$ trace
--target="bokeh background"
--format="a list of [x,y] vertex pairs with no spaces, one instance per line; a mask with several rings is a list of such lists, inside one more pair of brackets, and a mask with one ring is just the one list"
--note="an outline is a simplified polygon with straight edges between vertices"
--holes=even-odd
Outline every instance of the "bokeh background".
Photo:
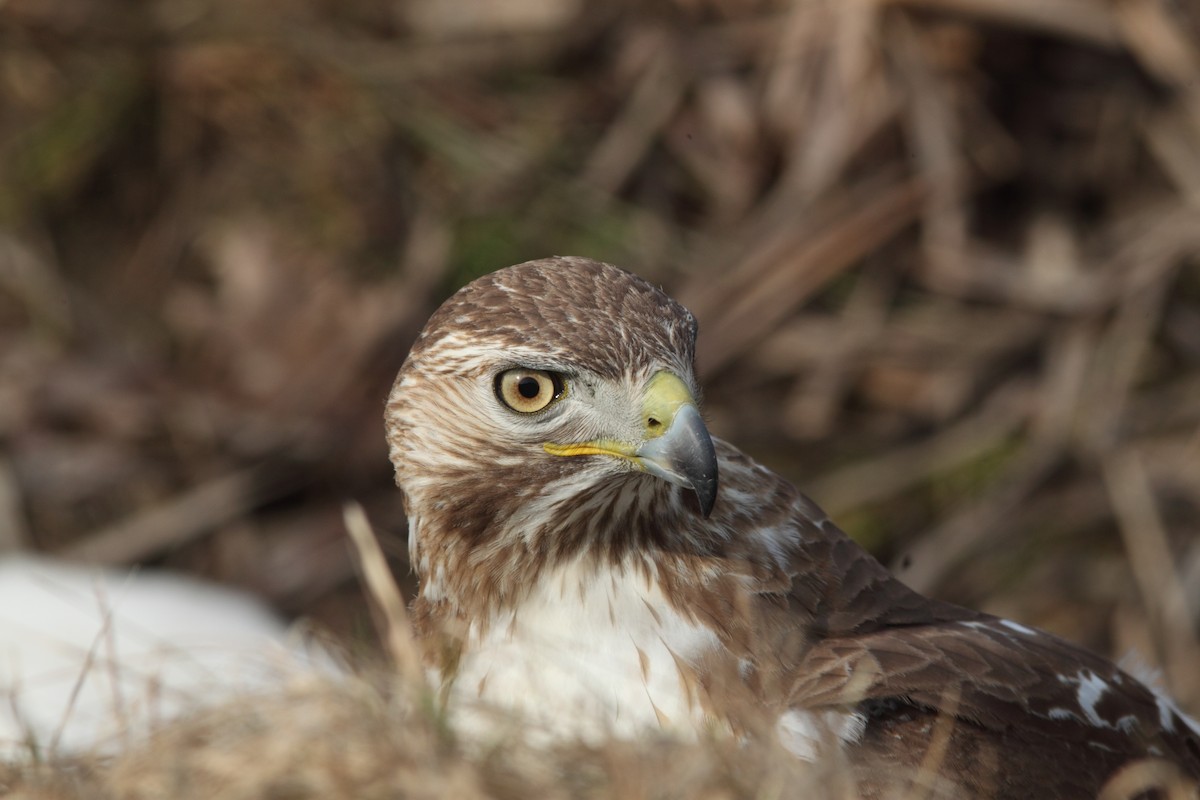
[[791,478],[915,588],[1047,628],[1118,657],[1135,648],[1192,711],[1200,701],[1200,93],[1200,5],[1194,0],[663,0],[651,2],[331,0],[8,0],[0,5],[0,550],[30,549],[110,564],[167,566],[252,590],[289,615],[310,617],[366,652],[375,636],[341,520],[343,502],[362,501],[408,590],[404,518],[383,443],[382,403],[414,335],[441,299],[475,276],[529,258],[568,253],[616,262],[664,286],[702,320],[699,359],[712,429]]

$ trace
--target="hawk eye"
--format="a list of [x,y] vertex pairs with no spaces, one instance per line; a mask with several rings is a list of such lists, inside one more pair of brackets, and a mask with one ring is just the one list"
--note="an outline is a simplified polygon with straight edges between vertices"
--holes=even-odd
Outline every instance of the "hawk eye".
[[542,410],[561,397],[565,390],[565,383],[561,375],[548,371],[517,368],[500,373],[495,379],[495,388],[498,398],[509,408],[520,413],[534,413]]

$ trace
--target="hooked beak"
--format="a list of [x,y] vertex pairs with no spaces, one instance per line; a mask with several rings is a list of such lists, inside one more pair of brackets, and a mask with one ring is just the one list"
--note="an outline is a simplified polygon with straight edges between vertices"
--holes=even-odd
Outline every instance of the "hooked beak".
[[704,517],[709,517],[715,504],[718,486],[717,462],[713,443],[696,406],[690,402],[680,407],[661,436],[649,440],[636,451],[635,457],[645,470],[670,482],[689,488],[695,493]]
[[718,488],[718,470],[714,445],[692,396],[685,383],[672,373],[664,371],[656,374],[647,384],[642,405],[643,441],[635,445],[606,439],[567,445],[548,443],[543,448],[552,455],[609,455],[628,459],[645,471],[694,492],[704,518],[709,516],[715,504]]

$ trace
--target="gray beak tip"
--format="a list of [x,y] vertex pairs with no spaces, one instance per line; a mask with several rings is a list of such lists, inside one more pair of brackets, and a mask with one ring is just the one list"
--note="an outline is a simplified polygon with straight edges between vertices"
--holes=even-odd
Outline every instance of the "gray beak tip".
[[718,483],[717,476],[715,472],[699,481],[692,487],[698,502],[702,516],[706,519],[710,517],[716,502],[718,491]]
[[713,442],[695,406],[687,405],[680,409],[666,434],[644,445],[637,453],[643,467],[653,474],[694,492],[702,516],[708,519],[714,508],[719,489],[717,459]]

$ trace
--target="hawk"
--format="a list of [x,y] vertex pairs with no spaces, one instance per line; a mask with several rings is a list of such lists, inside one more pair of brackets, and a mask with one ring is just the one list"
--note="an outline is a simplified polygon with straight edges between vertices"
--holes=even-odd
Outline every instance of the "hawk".
[[920,779],[922,796],[1018,798],[1094,797],[1108,785],[1128,797],[1194,795],[1200,774],[1200,728],[1166,698],[1095,654],[1021,624],[924,597],[909,589],[836,527],[817,506],[788,482],[705,430],[692,362],[698,324],[691,313],[649,283],[616,267],[581,258],[558,257],[524,263],[477,279],[446,301],[431,317],[399,373],[384,411],[390,452],[408,518],[410,556],[420,582],[412,613],[432,677],[452,717],[467,734],[499,735],[514,718],[530,736],[591,740],[637,736],[662,729],[684,736],[716,730],[739,736],[771,735],[801,759],[843,759],[863,796],[893,795]]

